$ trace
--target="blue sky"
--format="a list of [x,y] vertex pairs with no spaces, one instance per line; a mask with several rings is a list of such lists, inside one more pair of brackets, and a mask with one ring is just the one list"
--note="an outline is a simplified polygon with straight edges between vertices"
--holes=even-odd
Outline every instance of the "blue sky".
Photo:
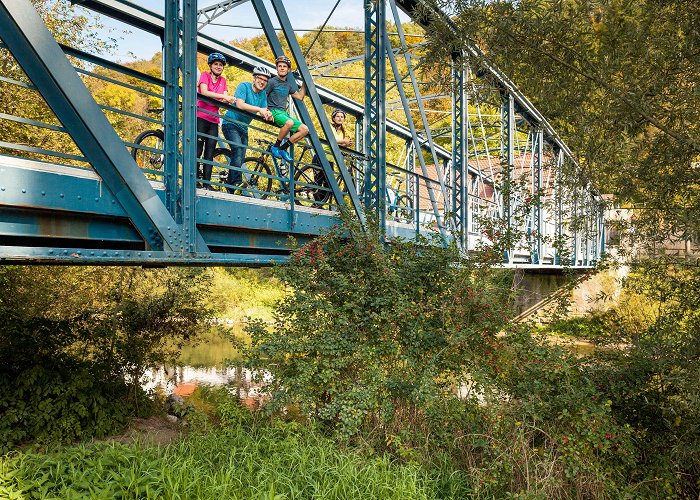
[[[118,48],[114,57],[122,61],[149,58],[161,48],[159,38],[152,36],[102,16],[103,23],[110,32],[110,36],[118,39]],[[283,0],[294,29],[315,28],[322,24],[335,5],[336,0]],[[360,28],[364,26],[363,0],[341,0],[337,8],[330,19],[329,25],[347,27]],[[216,23],[244,26],[256,26],[260,25],[251,3],[248,2],[229,11],[214,21]],[[225,26],[209,25],[202,32],[225,41],[229,41],[261,34],[262,30]],[[147,9],[162,13],[164,9],[164,0],[141,0],[136,3]],[[201,0],[197,3],[199,8],[218,3],[222,0]],[[268,10],[276,26],[278,26],[271,5]],[[387,8],[387,17],[391,16],[390,9]],[[405,22],[409,18],[402,15]],[[130,31],[126,35],[123,31]]]

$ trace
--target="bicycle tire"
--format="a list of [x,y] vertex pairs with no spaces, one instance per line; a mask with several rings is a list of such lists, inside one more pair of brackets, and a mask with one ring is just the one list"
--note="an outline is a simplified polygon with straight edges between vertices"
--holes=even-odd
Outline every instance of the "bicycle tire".
[[400,195],[396,200],[394,209],[395,220],[398,222],[407,223],[411,223],[414,219],[413,205],[411,198],[406,195]]
[[328,187],[326,180],[325,173],[310,165],[301,165],[295,172],[294,176],[295,184],[295,199],[298,204],[308,206],[318,206],[327,203],[331,196],[331,192],[323,189],[319,189],[319,187]]
[[164,149],[164,132],[161,130],[146,130],[137,136],[134,142],[135,144],[145,146],[152,149],[162,151],[158,153],[154,151],[137,148],[132,148],[131,152],[132,156],[140,168],[152,170],[162,170],[164,165],[165,156]]
[[242,183],[235,187],[236,193],[260,199],[266,199],[271,194],[272,182],[272,168],[260,157],[245,157],[242,167]]

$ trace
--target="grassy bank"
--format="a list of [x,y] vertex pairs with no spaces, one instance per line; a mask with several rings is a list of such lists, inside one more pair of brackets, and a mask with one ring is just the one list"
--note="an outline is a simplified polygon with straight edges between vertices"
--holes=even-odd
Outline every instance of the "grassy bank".
[[433,472],[429,473],[415,464],[393,464],[388,458],[350,449],[339,450],[337,445],[314,430],[294,423],[255,419],[233,404],[222,407],[219,416],[222,426],[202,432],[194,432],[167,447],[146,447],[138,444],[126,445],[113,443],[75,446],[52,453],[17,452],[0,459],[0,498],[125,498],[154,499],[188,498],[207,499],[365,499],[369,498],[396,499],[461,498],[458,476],[451,480]]

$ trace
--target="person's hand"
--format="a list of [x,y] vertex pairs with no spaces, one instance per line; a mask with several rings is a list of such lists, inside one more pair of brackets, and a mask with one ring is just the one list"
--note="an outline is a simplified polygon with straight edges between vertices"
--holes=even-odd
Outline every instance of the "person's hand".
[[266,108],[262,108],[260,111],[261,116],[267,121],[272,121],[272,113]]

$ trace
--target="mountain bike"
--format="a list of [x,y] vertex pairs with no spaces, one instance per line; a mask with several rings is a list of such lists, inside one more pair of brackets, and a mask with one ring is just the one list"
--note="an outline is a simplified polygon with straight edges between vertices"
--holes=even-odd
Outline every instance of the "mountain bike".
[[[333,193],[325,173],[315,157],[314,157],[310,163],[302,161],[308,152],[313,151],[313,148],[307,144],[300,145],[301,152],[301,156],[294,175],[295,185],[295,196],[297,203],[301,205],[321,207],[328,204],[333,197]],[[344,153],[346,160],[346,164],[351,174],[355,171],[356,159],[350,155]],[[344,181],[340,174],[336,169],[335,174],[336,181],[342,192],[346,192]],[[335,166],[331,161],[331,168]]]
[[[323,206],[330,202],[333,194],[325,173],[320,165],[313,164],[299,164],[294,176],[295,182],[295,196],[298,204],[313,206]],[[409,223],[414,220],[414,212],[412,199],[406,194],[407,190],[402,187],[405,182],[400,172],[388,173],[385,191],[388,215],[398,222]],[[344,160],[359,195],[362,196],[363,186],[363,171],[357,164],[366,158],[363,155],[343,152]],[[336,180],[342,192],[348,192],[340,172],[336,170],[335,175]],[[305,145],[301,147],[310,149],[310,146]]]
[[387,172],[387,181],[385,193],[387,204],[387,211],[388,215],[398,222],[403,223],[411,223],[414,219],[414,210],[412,198],[407,194],[408,190],[403,187],[406,182],[405,176],[398,172],[391,173]]
[[[266,199],[276,193],[289,191],[288,185],[289,167],[284,161],[273,157],[269,148],[274,144],[267,140],[255,139],[254,142],[258,145],[259,155],[245,157],[241,166],[242,181],[236,185],[229,185],[229,192],[261,199]],[[230,156],[230,150],[226,149],[226,154]]]
[[[164,141],[164,131],[160,129],[152,129],[144,131],[137,136],[133,143],[138,147],[131,147],[131,154],[138,166],[156,178],[162,174],[165,160]],[[228,169],[217,164],[228,165],[230,157],[230,150],[227,148],[217,148],[214,150],[212,180],[210,184],[214,190],[227,191],[222,181],[225,180]],[[149,109],[149,113],[156,113],[164,111],[162,109]],[[201,168],[201,163],[198,163],[198,168]]]

